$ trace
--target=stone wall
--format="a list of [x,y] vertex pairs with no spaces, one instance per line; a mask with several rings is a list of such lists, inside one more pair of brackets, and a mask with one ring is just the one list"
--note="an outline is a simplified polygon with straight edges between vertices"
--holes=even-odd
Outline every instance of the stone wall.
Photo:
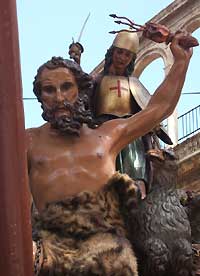
[[185,190],[192,190],[196,192],[200,193],[200,133],[197,133],[197,134],[186,140],[180,144],[177,145],[174,149],[177,156],[179,160],[178,162],[179,166],[178,171],[178,187],[182,188]]

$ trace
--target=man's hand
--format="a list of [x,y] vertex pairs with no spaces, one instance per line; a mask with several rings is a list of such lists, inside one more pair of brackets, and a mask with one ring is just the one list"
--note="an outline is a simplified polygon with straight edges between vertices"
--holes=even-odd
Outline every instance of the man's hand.
[[181,60],[184,61],[189,62],[189,61],[191,57],[193,52],[192,48],[186,48],[180,45],[180,41],[184,40],[185,39],[190,39],[191,36],[186,32],[182,32],[180,31],[176,33],[171,43],[170,48],[174,57],[175,61]]

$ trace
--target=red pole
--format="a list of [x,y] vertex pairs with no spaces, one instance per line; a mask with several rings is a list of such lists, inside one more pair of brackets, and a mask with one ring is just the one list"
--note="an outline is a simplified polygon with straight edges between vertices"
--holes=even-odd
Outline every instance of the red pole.
[[0,246],[1,250],[0,255],[0,276],[32,276],[32,249],[29,199],[26,169],[25,138],[24,121],[21,80],[19,54],[18,31],[17,23],[16,6],[15,0],[4,0],[0,2]]

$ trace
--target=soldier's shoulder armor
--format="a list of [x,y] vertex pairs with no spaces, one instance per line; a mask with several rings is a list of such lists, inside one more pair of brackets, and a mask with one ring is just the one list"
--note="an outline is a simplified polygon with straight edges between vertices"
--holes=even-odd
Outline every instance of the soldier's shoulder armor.
[[[129,77],[129,84],[130,90],[137,103],[140,107],[142,109],[144,109],[147,105],[151,97],[150,93],[148,91],[139,80],[138,78],[134,77],[130,76],[132,77]],[[167,144],[171,145],[173,144],[169,136],[168,135],[167,131],[164,126],[162,126],[161,124],[154,130],[156,134],[161,140]]]
[[151,97],[150,93],[148,91],[144,86],[139,80],[138,78],[132,76],[128,78],[129,80],[129,84],[130,90],[137,103],[141,108],[142,109],[144,109],[147,105]]

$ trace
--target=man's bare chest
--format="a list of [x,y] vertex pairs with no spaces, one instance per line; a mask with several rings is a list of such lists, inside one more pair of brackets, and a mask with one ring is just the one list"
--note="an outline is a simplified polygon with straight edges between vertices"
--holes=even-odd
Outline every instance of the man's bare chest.
[[84,166],[88,164],[97,164],[103,160],[107,159],[109,156],[109,150],[105,142],[101,139],[96,138],[95,140],[91,139],[81,139],[80,141],[78,137],[75,139],[61,139],[45,141],[44,143],[36,143],[33,149],[31,154],[32,164],[36,167],[40,166],[41,168],[45,166],[51,168],[58,167],[62,168],[63,167],[68,167],[73,168],[76,164],[76,167],[80,166]]

